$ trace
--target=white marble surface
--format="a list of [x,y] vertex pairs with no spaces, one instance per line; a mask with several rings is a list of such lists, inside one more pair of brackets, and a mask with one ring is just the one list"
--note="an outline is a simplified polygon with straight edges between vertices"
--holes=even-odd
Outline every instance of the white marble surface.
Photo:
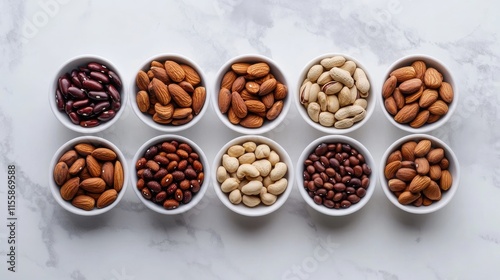
[[[494,279],[500,257],[500,128],[500,84],[499,2],[493,1],[309,1],[256,1],[230,0],[208,1],[69,1],[53,0],[25,1],[5,0],[0,2],[0,187],[0,279],[96,279],[119,280],[168,278],[189,279]],[[308,208],[296,188],[281,210],[263,218],[245,218],[228,211],[210,188],[202,203],[188,213],[175,217],[161,216],[144,207],[130,187],[118,207],[99,217],[86,218],[74,216],[57,205],[48,188],[48,166],[53,153],[66,141],[80,135],[63,127],[51,113],[46,92],[58,67],[72,56],[89,53],[106,57],[119,67],[127,84],[133,79],[136,70],[148,57],[165,52],[180,53],[196,61],[211,80],[225,61],[240,54],[256,53],[268,56],[280,64],[291,82],[296,83],[301,69],[310,59],[327,52],[346,53],[361,60],[373,77],[373,86],[380,87],[385,69],[394,61],[407,54],[422,53],[437,57],[451,68],[458,82],[461,94],[459,106],[450,122],[432,134],[449,143],[460,160],[462,174],[460,188],[452,202],[437,213],[421,216],[407,214],[390,204],[378,184],[371,201],[359,212],[344,218],[325,217]],[[159,133],[143,125],[129,107],[115,126],[98,135],[114,142],[130,160],[141,144]],[[281,143],[295,162],[306,144],[323,134],[307,127],[293,105],[284,123],[266,135]],[[392,141],[406,134],[392,127],[378,107],[364,128],[348,135],[364,142],[377,162]],[[210,161],[224,143],[238,135],[221,124],[211,108],[203,120],[188,131],[181,132],[204,149]],[[8,271],[7,184],[8,165],[16,165],[17,179],[16,273]]]

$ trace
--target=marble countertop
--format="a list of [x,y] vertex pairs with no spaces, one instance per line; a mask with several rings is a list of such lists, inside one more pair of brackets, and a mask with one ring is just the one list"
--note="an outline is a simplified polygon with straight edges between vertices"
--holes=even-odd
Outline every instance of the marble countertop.
[[[500,97],[499,93],[500,56],[498,2],[494,1],[269,1],[220,0],[216,1],[79,1],[59,0],[19,1],[0,1],[0,124],[0,255],[0,279],[93,279],[122,280],[163,278],[194,279],[494,279],[500,257],[500,168]],[[389,202],[378,183],[373,197],[362,210],[346,217],[329,217],[315,212],[304,202],[295,185],[289,199],[276,213],[260,218],[246,218],[228,211],[210,187],[201,203],[187,213],[173,217],[156,214],[141,203],[130,186],[119,205],[105,214],[95,217],[78,217],[64,210],[56,203],[49,190],[48,167],[53,154],[64,142],[81,135],[64,127],[50,111],[47,95],[49,86],[58,68],[67,60],[80,54],[96,54],[116,63],[128,85],[145,59],[161,53],[179,53],[195,61],[204,71],[209,80],[213,80],[221,65],[236,55],[251,53],[264,55],[276,61],[293,84],[297,83],[301,69],[313,58],[326,53],[345,53],[364,63],[373,79],[372,86],[380,89],[385,71],[395,60],[409,54],[428,54],[441,60],[453,71],[461,93],[458,108],[447,124],[430,133],[449,144],[459,159],[462,173],[459,189],[450,205],[433,214],[415,215],[404,213]],[[115,143],[130,161],[142,143],[161,133],[145,126],[128,106],[117,124],[98,135]],[[295,163],[308,143],[324,134],[308,126],[292,105],[285,121],[274,130],[263,135],[281,143]],[[347,134],[363,143],[371,152],[376,162],[380,162],[383,152],[393,141],[408,134],[390,125],[379,105],[363,128]],[[224,143],[240,135],[223,126],[211,108],[199,123],[181,134],[196,142],[205,152],[210,162]],[[16,172],[16,227],[13,236],[8,221],[8,172],[13,165]],[[12,235],[15,240],[15,272],[9,271],[10,250]]]

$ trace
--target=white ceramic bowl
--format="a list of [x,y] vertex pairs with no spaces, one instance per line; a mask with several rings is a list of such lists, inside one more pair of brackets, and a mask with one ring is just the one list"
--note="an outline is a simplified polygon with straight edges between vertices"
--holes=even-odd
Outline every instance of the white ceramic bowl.
[[[290,85],[281,67],[274,61],[264,56],[255,54],[248,54],[235,57],[226,62],[219,70],[216,76],[215,82],[213,86],[213,93],[211,96],[213,109],[220,120],[229,128],[241,134],[262,134],[270,131],[278,126],[285,118],[289,109],[291,101],[291,90]],[[278,117],[271,121],[265,119],[262,126],[258,128],[247,128],[240,125],[235,125],[229,122],[227,115],[220,112],[218,105],[218,97],[221,86],[221,82],[224,75],[227,72],[231,69],[231,65],[240,62],[252,63],[265,62],[270,66],[270,73],[274,75],[275,79],[283,84],[287,87],[288,91],[287,97],[284,100],[282,111]]]
[[[198,145],[188,138],[182,136],[170,134],[165,134],[153,138],[144,143],[137,151],[131,163],[131,182],[132,182],[134,191],[144,205],[150,209],[158,213],[168,215],[174,215],[186,212],[194,207],[202,200],[209,185],[210,169],[208,160],[204,153]],[[194,152],[198,153],[199,159],[203,166],[204,179],[199,192],[194,195],[189,203],[185,204],[181,203],[178,208],[169,210],[165,209],[164,207],[144,198],[140,190],[136,187],[138,179],[136,167],[136,162],[142,157],[143,157],[148,148],[154,145],[164,143],[162,142],[175,140],[180,143],[186,143],[190,145]]]
[[[70,140],[61,146],[55,153],[51,161],[49,171],[49,186],[52,194],[57,203],[63,207],[63,208],[72,213],[83,216],[93,216],[105,213],[117,205],[123,197],[129,184],[129,177],[128,175],[129,171],[126,159],[122,152],[112,143],[106,139],[94,136],[80,136]],[[97,146],[112,149],[117,155],[118,160],[121,162],[124,174],[124,183],[122,188],[118,195],[117,199],[111,204],[104,208],[95,208],[91,211],[87,211],[73,206],[70,202],[63,199],[60,194],[60,187],[55,183],[53,175],[54,168],[62,155],[66,152],[72,149],[75,145],[81,143],[88,143]]]
[[[111,62],[104,58],[99,56],[87,54],[88,55],[81,55],[70,59],[59,68],[50,85],[49,90],[49,103],[52,111],[56,117],[63,125],[72,130],[77,132],[90,134],[100,132],[112,126],[120,117],[126,109],[128,97],[125,88],[123,77],[116,66]],[[95,62],[108,66],[106,67],[116,73],[122,82],[122,86],[119,90],[120,94],[120,101],[121,105],[120,109],[111,120],[102,123],[93,127],[85,127],[73,123],[65,112],[59,110],[56,101],[56,91],[58,87],[58,78],[67,73],[71,73],[71,71],[81,66],[85,66],[91,62]]]
[[[316,139],[305,148],[297,161],[295,174],[297,182],[297,186],[301,195],[307,204],[315,210],[326,215],[333,216],[343,216],[351,214],[359,210],[367,204],[371,197],[376,186],[377,178],[376,180],[377,174],[375,170],[375,162],[371,154],[366,147],[356,140],[347,136],[341,135],[328,135]],[[304,187],[304,162],[315,149],[322,143],[330,144],[333,143],[343,143],[348,144],[364,156],[366,164],[372,171],[369,177],[370,180],[364,197],[362,197],[360,201],[347,208],[341,208],[337,209],[333,208],[328,208],[323,205],[319,205],[314,202],[312,197],[310,197]]]
[[[319,56],[313,59],[306,65],[305,65],[300,74],[296,87],[296,91],[294,94],[294,101],[298,111],[304,120],[312,127],[322,132],[329,134],[342,134],[349,133],[363,126],[370,118],[375,108],[376,98],[374,95],[374,82],[367,68],[353,57],[344,54],[328,53]],[[319,123],[313,121],[309,116],[305,107],[300,101],[300,89],[305,79],[310,68],[315,65],[320,63],[320,61],[326,58],[332,57],[335,56],[342,56],[349,60],[353,61],[359,68],[363,69],[370,83],[369,96],[366,98],[367,102],[366,115],[363,120],[359,121],[349,128],[340,129],[333,126],[331,127],[324,126]]]
[[[454,153],[446,143],[439,139],[433,136],[425,134],[411,134],[403,137],[397,140],[391,145],[388,148],[383,155],[380,165],[379,171],[379,175],[382,188],[389,201],[399,208],[407,212],[417,214],[425,214],[434,212],[446,206],[452,199],[459,187],[460,172],[459,163]],[[397,198],[388,187],[388,183],[385,177],[384,172],[387,159],[391,153],[400,147],[404,143],[411,140],[418,141],[424,139],[429,139],[434,147],[438,147],[443,148],[445,152],[445,156],[449,161],[449,170],[452,176],[453,180],[451,188],[447,191],[442,192],[442,196],[441,200],[433,202],[431,205],[418,207],[411,205],[403,205],[398,202]]]
[[[215,157],[212,170],[213,174],[211,177],[215,192],[223,204],[232,211],[244,216],[252,216],[254,217],[267,215],[279,209],[285,202],[291,193],[294,181],[294,177],[293,164],[287,152],[276,142],[266,137],[257,135],[244,135],[233,139],[223,146]],[[285,176],[288,182],[287,188],[283,193],[279,195],[275,203],[269,206],[263,205],[262,203],[255,207],[248,207],[242,203],[236,205],[231,203],[226,193],[222,192],[221,187],[221,183],[218,182],[216,176],[217,168],[221,165],[222,157],[231,146],[244,143],[248,141],[254,141],[257,145],[262,144],[266,144],[280,156],[280,161],[285,163],[287,166],[287,173]]]
[[[143,64],[142,64],[134,74],[130,86],[130,103],[133,110],[140,120],[150,127],[162,132],[169,133],[177,132],[185,130],[193,126],[202,119],[209,106],[209,89],[206,76],[200,67],[192,60],[182,55],[178,54],[169,53],[167,54],[161,54],[151,57]],[[136,96],[139,90],[136,84],[136,79],[137,73],[140,70],[148,71],[152,61],[158,61],[163,63],[167,60],[171,60],[176,62],[179,64],[185,64],[193,68],[197,72],[201,79],[200,86],[204,86],[206,91],[206,96],[205,103],[199,114],[194,116],[192,120],[187,123],[182,125],[162,124],[155,122],[149,114],[143,113],[139,110],[136,99]]]
[[[459,90],[452,73],[448,67],[445,64],[434,57],[428,55],[418,54],[414,54],[403,57],[394,62],[387,70],[383,77],[383,80],[377,96],[379,103],[386,118],[395,126],[405,131],[412,133],[424,133],[435,130],[448,121],[455,111],[458,104],[459,94]],[[448,106],[448,112],[444,115],[436,122],[424,125],[418,128],[414,128],[407,124],[402,124],[395,121],[393,116],[389,114],[384,105],[384,99],[382,95],[382,87],[387,78],[389,78],[389,74],[396,69],[405,66],[411,66],[412,63],[417,60],[421,60],[425,62],[428,68],[432,67],[439,71],[443,76],[443,81],[448,83],[452,86],[454,94],[453,101]]]

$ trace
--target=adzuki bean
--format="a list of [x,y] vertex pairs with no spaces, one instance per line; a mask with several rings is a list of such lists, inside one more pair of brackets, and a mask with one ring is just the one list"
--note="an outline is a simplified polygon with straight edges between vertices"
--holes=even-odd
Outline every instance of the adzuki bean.
[[58,110],[67,114],[72,123],[85,127],[95,127],[114,118],[121,107],[121,98],[120,91],[122,87],[122,82],[119,76],[105,65],[95,62],[91,62],[86,65],[74,69],[58,78],[58,86],[55,93],[55,100]]
[[347,143],[320,143],[303,163],[303,186],[315,203],[319,205],[323,205],[328,208],[347,208],[354,204],[358,203],[366,194],[370,179],[371,169],[365,161],[365,157]]

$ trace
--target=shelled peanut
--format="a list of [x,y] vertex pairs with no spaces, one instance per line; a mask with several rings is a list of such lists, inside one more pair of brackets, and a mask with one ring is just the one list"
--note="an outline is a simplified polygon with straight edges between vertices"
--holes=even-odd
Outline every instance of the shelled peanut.
[[282,111],[288,92],[287,86],[277,79],[272,73],[270,65],[264,62],[238,62],[231,65],[231,69],[224,74],[221,80],[220,89],[218,95],[218,108],[222,114],[226,114],[230,123],[248,128],[259,128],[267,121],[272,121],[278,117]]
[[443,116],[447,114],[450,104],[454,98],[454,92],[451,84],[445,81],[442,74],[434,68],[430,67],[423,61],[417,60],[410,65],[398,68],[391,72],[383,85],[382,92],[384,100],[384,105],[388,113],[392,115],[395,121],[402,124],[407,124],[413,128],[418,128],[424,125],[436,122]]
[[141,112],[152,116],[153,121],[160,124],[177,126],[185,124],[191,121],[194,117],[200,113],[205,103],[206,97],[206,90],[202,83],[199,73],[192,67],[186,64],[178,63],[172,60],[167,60],[163,62],[157,61],[152,61],[149,69],[139,71],[136,76],[136,84],[138,91],[136,95],[137,106]]
[[122,163],[118,160],[115,152],[109,148],[101,147],[97,147],[89,143],[79,143],[62,155],[54,167],[53,174],[53,178],[55,182],[60,188],[60,194],[63,199],[71,202],[73,206],[88,211],[92,210],[96,207],[101,208],[107,207],[115,201],[124,184],[124,173]]
[[220,185],[222,192],[226,193],[231,203],[236,204],[242,203],[249,207],[255,207],[261,204],[261,203],[268,206],[274,204],[280,195],[286,190],[288,183],[286,176],[288,169],[287,165],[280,160],[280,156],[266,144],[260,144],[250,141],[240,144],[231,146],[221,158],[221,164],[216,171],[216,178]]
[[366,114],[367,102],[367,98],[369,95],[370,83],[364,70],[358,67],[354,61],[349,60],[342,56],[334,56],[323,59],[309,69],[299,91],[301,104],[306,108],[307,113],[311,120],[326,127],[333,127],[341,129],[350,127],[364,118]]
[[427,206],[441,199],[443,193],[447,191],[451,188],[453,180],[449,167],[450,163],[446,156],[443,148],[434,146],[430,140],[426,139],[416,141],[409,141],[404,143],[396,150],[391,153],[387,159],[384,171],[384,175],[389,188],[398,198],[398,202],[404,205]]

